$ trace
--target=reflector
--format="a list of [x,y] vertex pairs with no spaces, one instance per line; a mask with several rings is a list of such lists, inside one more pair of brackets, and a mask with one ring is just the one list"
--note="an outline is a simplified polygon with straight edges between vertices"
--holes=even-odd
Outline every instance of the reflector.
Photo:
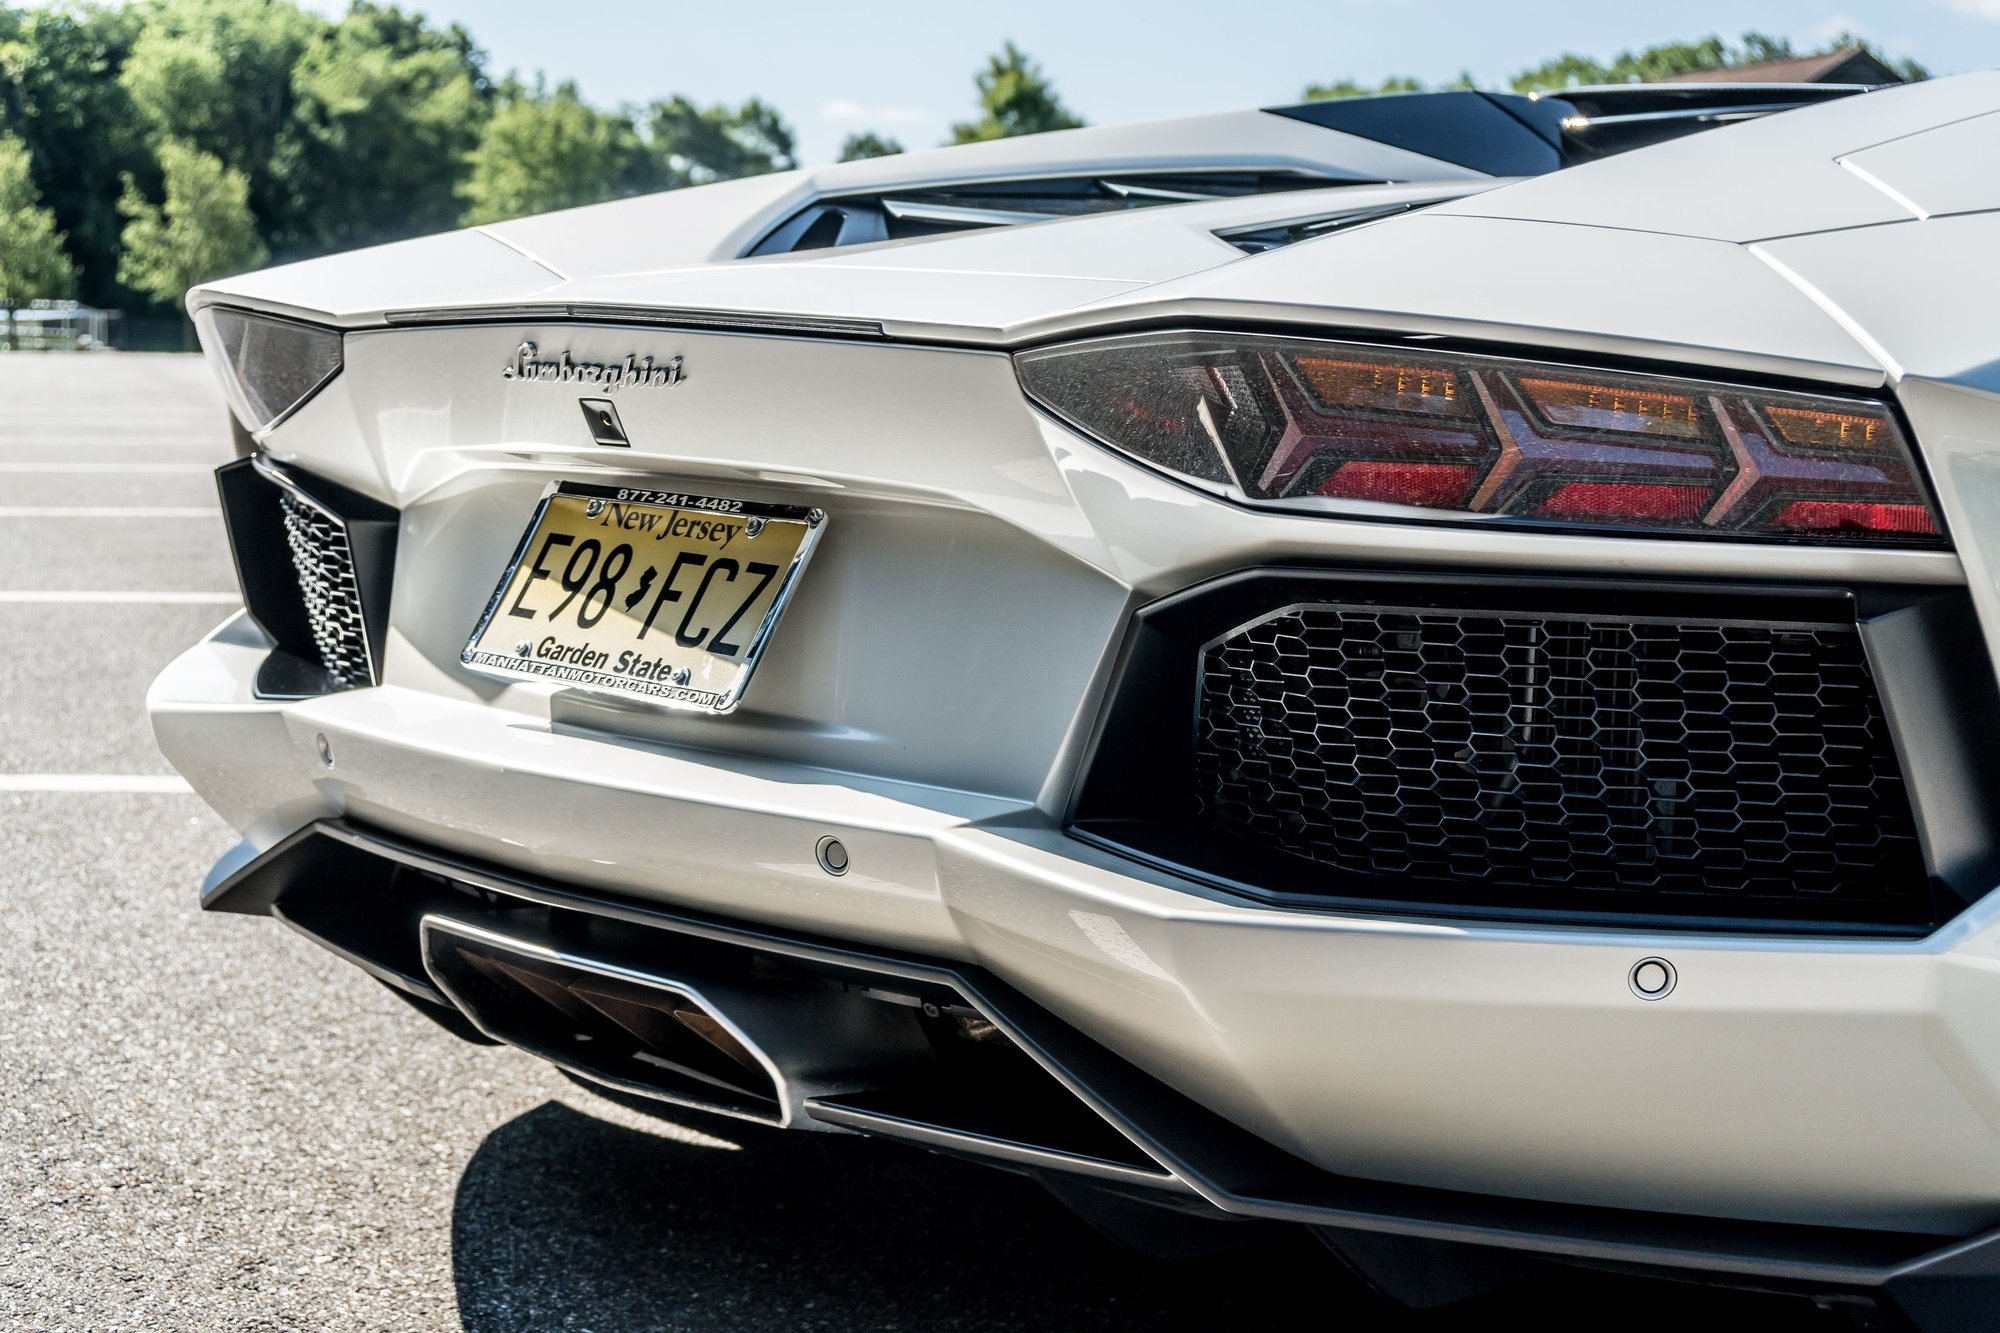
[[1495,356],[1265,335],[1167,332],[1113,337],[1019,353],[1014,360],[1024,389],[1037,403],[1111,447],[1219,495],[1262,507],[1381,515],[1357,506],[1406,506],[1413,518],[1495,520],[1752,539],[1940,546],[1940,531],[1894,417],[1878,403],[1631,372],[1570,368]]
[[1933,534],[1936,530],[1932,515],[1921,505],[1826,501],[1793,501],[1784,505],[1771,520],[1771,526],[1782,529],[1879,534]]

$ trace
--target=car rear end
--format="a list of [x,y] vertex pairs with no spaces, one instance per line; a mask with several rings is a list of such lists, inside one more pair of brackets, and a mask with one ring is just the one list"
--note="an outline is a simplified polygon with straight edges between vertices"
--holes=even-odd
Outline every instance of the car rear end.
[[[411,309],[339,329],[250,291],[207,294],[203,332],[262,440],[223,482],[247,610],[165,672],[149,700],[163,750],[247,840],[204,889],[211,908],[279,915],[469,1035],[512,1042],[624,1091],[789,1125],[874,1132],[1188,1210],[1309,1223],[1366,1268],[1364,1235],[1715,1274],[1788,1290],[1884,1292],[1941,1328],[2000,1208],[2000,1055],[1987,1018],[2000,1003],[1991,579],[1977,550],[1991,390],[1910,373],[1821,290],[1744,242],[1528,223],[1474,200],[1141,285],[967,267],[919,292],[881,258],[682,278],[680,315],[598,302],[603,282],[563,299]],[[772,565],[734,632],[694,603],[751,575]],[[284,375],[246,367],[231,319],[283,352]],[[614,628],[632,641],[645,675],[596,657]],[[698,542],[777,543],[754,563]],[[1512,263],[1465,297],[1479,255]],[[1648,265],[1675,290],[1647,304]]]

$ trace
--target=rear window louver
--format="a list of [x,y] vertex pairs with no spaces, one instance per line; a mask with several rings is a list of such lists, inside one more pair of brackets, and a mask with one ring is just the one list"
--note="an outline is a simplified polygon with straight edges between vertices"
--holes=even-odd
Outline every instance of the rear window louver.
[[1213,234],[1247,254],[1259,254],[1331,233],[1419,209],[1441,200],[1412,201],[1324,214],[1306,219],[1220,230]]
[[928,236],[1184,202],[1197,202],[1361,183],[1294,171],[1216,171],[1208,172],[1100,174],[1027,180],[968,182],[945,186],[831,196],[816,200],[778,225],[747,253],[751,256],[782,254]]

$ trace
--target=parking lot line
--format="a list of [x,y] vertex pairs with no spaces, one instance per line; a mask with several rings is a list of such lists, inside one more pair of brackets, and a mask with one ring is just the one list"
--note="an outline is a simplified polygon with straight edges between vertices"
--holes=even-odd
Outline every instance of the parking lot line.
[[138,426],[130,434],[95,436],[68,436],[56,434],[8,437],[0,437],[0,447],[15,448],[51,448],[129,446],[139,442],[147,446],[181,447],[200,445],[229,445],[228,437],[220,433],[180,435],[153,435]]
[[0,590],[0,604],[108,604],[189,605],[238,605],[241,601],[240,593],[233,592],[129,590]]
[[[90,417],[73,417],[61,412],[36,412],[9,408],[8,420],[15,422],[51,422],[60,428],[76,429],[87,428],[93,429],[122,428],[133,423],[136,414],[119,414]],[[189,426],[210,424],[214,415],[210,410],[163,409],[159,419],[178,416]]]
[[190,793],[191,789],[185,779],[171,774],[0,774],[0,792],[31,793],[172,794]]
[[214,467],[207,463],[193,462],[129,463],[14,463],[0,462],[0,473],[88,473],[111,474],[156,473],[161,474],[178,473],[189,474],[214,472]]
[[159,519],[205,518],[220,514],[218,506],[123,507],[119,506],[0,506],[0,519],[72,518],[77,519]]

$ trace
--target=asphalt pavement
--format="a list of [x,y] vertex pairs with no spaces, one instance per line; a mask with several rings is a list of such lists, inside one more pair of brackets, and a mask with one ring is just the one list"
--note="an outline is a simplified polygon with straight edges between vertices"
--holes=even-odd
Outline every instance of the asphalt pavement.
[[1026,1179],[856,1137],[778,1133],[700,1117],[650,1118],[595,1096],[520,1053],[457,1043],[364,976],[268,920],[202,917],[194,887],[235,835],[171,777],[144,720],[144,690],[161,665],[233,610],[234,581],[207,471],[230,456],[219,394],[195,356],[0,354],[0,1328],[29,1330],[308,1329],[628,1330],[1063,1329],[1473,1330],[1498,1327],[1844,1329],[1800,1303],[1579,1274],[1420,1321],[1383,1307],[1306,1238],[1224,1258],[1165,1264],[1134,1257],[1090,1231]]

